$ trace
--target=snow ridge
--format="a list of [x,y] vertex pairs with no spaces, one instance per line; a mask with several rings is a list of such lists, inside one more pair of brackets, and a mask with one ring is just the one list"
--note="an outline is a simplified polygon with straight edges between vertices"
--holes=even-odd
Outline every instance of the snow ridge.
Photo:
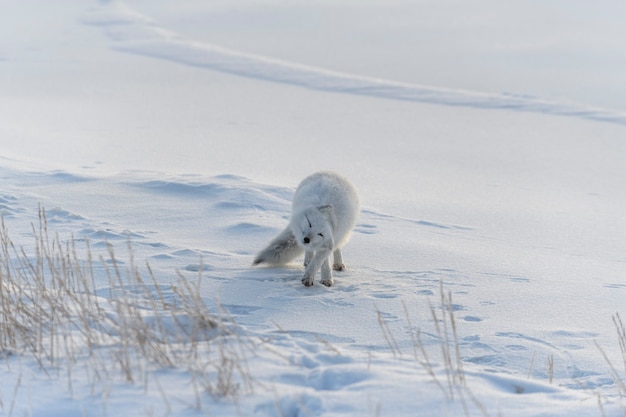
[[85,23],[104,27],[106,32],[115,42],[113,48],[120,51],[176,62],[182,64],[268,81],[294,85],[315,90],[360,95],[389,99],[443,105],[530,112],[561,116],[576,117],[603,122],[626,124],[626,113],[574,104],[561,103],[544,99],[508,93],[495,94],[406,83],[339,72],[234,50],[211,44],[187,39],[176,33],[160,26],[157,22],[134,11],[124,3],[106,3],[102,9],[85,19]]

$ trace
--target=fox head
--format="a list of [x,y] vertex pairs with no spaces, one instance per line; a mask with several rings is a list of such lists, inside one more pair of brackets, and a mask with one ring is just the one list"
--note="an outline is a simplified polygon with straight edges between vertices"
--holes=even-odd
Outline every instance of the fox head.
[[333,249],[334,245],[333,234],[333,222],[334,214],[332,205],[322,205],[324,206],[310,207],[296,213],[291,223],[292,231],[298,243],[305,251],[314,250],[321,248]]

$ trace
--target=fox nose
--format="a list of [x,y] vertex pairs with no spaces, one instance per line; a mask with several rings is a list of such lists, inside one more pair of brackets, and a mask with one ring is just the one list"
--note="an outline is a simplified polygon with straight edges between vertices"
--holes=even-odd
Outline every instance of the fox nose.
[[310,239],[307,237],[306,236],[303,240],[303,241],[305,244],[309,244],[310,243]]

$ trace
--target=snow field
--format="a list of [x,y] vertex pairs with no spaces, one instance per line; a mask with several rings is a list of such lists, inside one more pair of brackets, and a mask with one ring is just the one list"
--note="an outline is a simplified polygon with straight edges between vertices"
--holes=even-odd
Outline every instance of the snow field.
[[[122,409],[129,415],[197,413],[216,415],[361,415],[409,414],[418,408],[427,415],[488,415],[542,412],[597,412],[599,399],[610,413],[616,399],[601,387],[613,385],[610,374],[585,369],[569,351],[586,350],[589,338],[599,339],[601,335],[562,330],[542,337],[498,327],[491,336],[474,332],[493,319],[482,314],[500,300],[471,301],[470,293],[482,277],[448,269],[415,271],[373,269],[353,262],[360,239],[376,239],[385,228],[395,225],[412,233],[420,230],[452,237],[472,232],[471,228],[420,220],[400,219],[366,208],[346,252],[347,271],[337,274],[336,285],[329,289],[317,285],[309,290],[299,284],[300,267],[249,269],[253,253],[286,223],[293,189],[257,184],[239,176],[225,175],[208,179],[165,181],[140,178],[115,181],[61,174],[5,172],[22,180],[21,191],[36,187],[43,202],[47,187],[66,196],[66,208],[56,207],[47,212],[48,235],[75,234],[77,247],[88,241],[93,254],[86,256],[78,249],[48,259],[70,259],[79,266],[93,257],[93,284],[67,293],[67,322],[56,323],[59,353],[43,348],[7,358],[16,389],[2,401],[15,403],[19,410],[35,414],[51,406],[57,412],[67,412],[52,397],[32,399],[28,389],[58,381],[54,391],[91,416]],[[84,186],[143,201],[149,196],[171,201],[161,206],[176,210],[176,204],[197,209],[185,211],[211,232],[211,251],[162,242],[163,235],[136,223],[137,229],[125,229],[109,216],[102,222],[74,210],[74,204],[95,206],[86,200]],[[5,223],[24,237],[33,234],[28,222],[37,223],[38,211],[28,207],[31,191],[4,195]],[[80,315],[81,297],[88,297],[82,308],[95,316],[88,321]],[[153,277],[147,278],[148,269],[133,266],[139,259],[148,261]],[[502,277],[515,285],[528,285],[528,278]],[[106,213],[105,197],[99,192],[98,213]],[[141,389],[142,401],[130,400],[126,395]],[[38,244],[26,245],[24,253],[39,253]],[[39,377],[37,364],[48,371],[46,379]],[[15,264],[17,252],[2,258]],[[94,345],[99,346],[93,359],[88,356]],[[124,323],[130,327],[132,338],[123,329]],[[48,186],[41,186],[42,176],[48,179]],[[214,327],[225,316],[228,323]],[[144,217],[147,226],[157,220]],[[52,246],[65,250],[62,242]],[[161,219],[166,213],[151,213]],[[36,292],[37,285],[24,288]]]
[[[375,416],[384,415],[623,416],[623,341],[624,255],[626,190],[623,98],[619,65],[623,27],[616,2],[606,9],[580,3],[504,6],[485,0],[480,8],[454,2],[392,2],[295,4],[289,7],[271,0],[255,3],[178,1],[175,10],[166,2],[134,0],[100,2],[9,0],[10,13],[0,15],[0,208],[6,228],[1,264],[3,339],[0,415],[148,415]],[[348,270],[336,274],[334,288],[303,288],[299,263],[278,269],[250,267],[254,254],[287,224],[294,187],[305,176],[319,169],[334,169],[351,179],[360,190],[364,210],[344,255]],[[46,209],[51,259],[42,248],[39,206]],[[320,17],[332,16],[320,37],[293,28],[313,28]],[[567,58],[554,67],[554,57]]]

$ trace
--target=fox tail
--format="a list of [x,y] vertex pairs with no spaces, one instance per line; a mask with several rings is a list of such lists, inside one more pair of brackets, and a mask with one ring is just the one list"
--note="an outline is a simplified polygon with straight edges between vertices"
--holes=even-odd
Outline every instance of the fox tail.
[[282,265],[287,263],[302,253],[303,249],[297,244],[295,237],[288,226],[284,231],[280,233],[277,237],[270,242],[269,245],[258,253],[253,261],[253,265],[258,265],[264,263],[271,265]]

